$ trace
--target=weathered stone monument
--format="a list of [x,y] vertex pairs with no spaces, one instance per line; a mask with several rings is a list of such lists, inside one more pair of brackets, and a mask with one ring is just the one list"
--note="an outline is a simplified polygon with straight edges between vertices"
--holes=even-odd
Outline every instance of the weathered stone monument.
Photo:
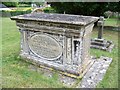
[[100,16],[98,23],[97,22],[98,28],[98,37],[94,39],[91,40],[91,48],[94,48],[103,50],[111,52],[114,46],[115,45],[111,42],[113,41],[109,41],[103,38],[103,33],[104,21],[105,21],[104,17]]
[[32,14],[27,14],[23,15],[15,16],[10,19],[15,20],[21,34],[21,57],[41,67],[41,66],[54,69],[59,71],[66,75],[74,77],[81,77],[93,63],[94,62],[90,57],[89,52],[91,36],[91,32],[93,28],[94,24],[99,18],[97,17],[87,16],[77,15],[57,14],[53,14],[35,13],[30,13]]

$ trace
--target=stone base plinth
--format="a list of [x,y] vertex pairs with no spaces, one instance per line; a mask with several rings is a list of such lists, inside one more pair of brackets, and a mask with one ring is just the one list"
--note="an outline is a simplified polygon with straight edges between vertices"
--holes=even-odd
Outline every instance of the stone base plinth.
[[30,63],[32,64],[28,67],[32,70],[35,71],[36,71],[46,76],[51,77],[55,74],[53,73],[57,73],[59,77],[59,81],[61,82],[66,86],[71,87],[76,86],[76,82],[77,84],[78,82],[86,73],[89,69],[94,63],[95,62],[92,58],[88,61],[90,62],[88,62],[83,66],[82,73],[80,69],[79,75],[74,74],[66,72],[62,70],[48,66],[48,67],[43,65],[42,63],[38,62],[38,61],[34,56],[34,60],[31,56],[28,55],[27,57],[27,55],[23,53],[22,55],[22,53],[20,54],[21,58]]
[[85,75],[80,82],[77,87],[78,88],[96,88],[96,85],[103,79],[106,72],[110,65],[112,61],[112,58],[106,57],[101,56],[101,57],[95,60],[95,62]]
[[[95,58],[90,59],[92,60],[90,64],[89,62],[89,64],[83,71],[80,76],[76,76],[72,74],[66,73],[61,71],[55,70],[51,68],[50,68],[40,65],[39,66],[37,62],[36,65],[34,61],[33,60],[32,64],[28,66],[29,69],[37,72],[44,75],[45,76],[50,78],[55,76],[53,75],[58,75],[58,82],[63,83],[64,86],[68,87],[77,88],[75,87],[80,88],[87,88],[87,84],[90,87],[95,88],[95,87],[99,81],[101,81],[104,76],[105,73],[109,66],[112,61],[112,59],[107,57],[101,57],[97,59]],[[30,61],[28,59],[24,59],[28,62]]]
[[113,42],[111,41],[107,41],[109,40],[94,38],[96,39],[91,39],[91,48],[99,49],[111,52],[114,46]]

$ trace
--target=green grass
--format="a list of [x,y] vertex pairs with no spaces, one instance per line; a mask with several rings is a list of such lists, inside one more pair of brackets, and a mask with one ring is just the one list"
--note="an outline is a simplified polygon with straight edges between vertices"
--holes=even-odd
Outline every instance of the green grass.
[[[2,87],[11,88],[19,88],[24,87],[29,88],[27,87],[38,88],[55,88],[64,87],[60,82],[59,84],[58,79],[56,75],[55,75],[51,78],[49,78],[41,74],[31,70],[27,67],[31,64],[27,63],[19,57],[20,47],[20,34],[18,31],[14,21],[12,21],[8,18],[3,18],[2,21],[2,57]],[[91,54],[95,56],[100,57],[101,55],[106,56],[113,58],[113,61],[110,66],[104,78],[97,86],[98,87],[111,88],[109,87],[115,88],[119,85],[117,85],[118,81],[118,72],[117,74],[118,66],[118,32],[107,30],[105,30],[103,35],[107,40],[111,40],[114,41],[115,45],[116,45],[112,53],[107,52],[95,49],[91,49]],[[95,37],[97,37],[97,30],[94,30],[92,35],[93,39]]]
[[[104,30],[103,36],[105,39],[113,41],[113,42],[115,45],[115,47],[111,53],[104,51],[96,49],[91,49],[91,54],[97,56],[95,57],[106,56],[112,58],[113,60],[108,70],[107,69],[107,74],[106,72],[104,79],[96,86],[99,88],[117,88],[118,86],[118,32],[114,31],[106,30]],[[93,38],[97,37],[97,33],[98,33],[96,28],[95,28],[92,34],[92,35]],[[119,48],[120,50],[120,47]]]
[[31,64],[25,62],[25,61],[20,59],[19,57],[20,45],[19,47],[20,43],[20,35],[17,29],[14,21],[12,21],[8,18],[3,18],[2,21],[2,56],[3,54],[2,59],[2,87],[9,88],[16,88],[27,87],[25,88],[29,87],[38,88],[36,87],[41,88],[45,87],[43,88],[63,87],[63,86],[60,82],[59,84],[57,78],[54,77],[57,75],[55,75],[51,78],[46,77],[41,74],[38,73],[34,71],[32,71],[27,67]]
[[118,19],[116,18],[108,18],[110,19],[106,19],[105,22],[105,26],[113,26],[117,27],[118,25]]

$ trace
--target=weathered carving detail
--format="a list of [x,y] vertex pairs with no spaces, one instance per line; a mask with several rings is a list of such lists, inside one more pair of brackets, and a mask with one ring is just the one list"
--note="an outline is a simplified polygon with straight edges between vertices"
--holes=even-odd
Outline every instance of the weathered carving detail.
[[68,64],[72,64],[72,52],[71,54],[72,50],[72,45],[71,47],[72,43],[71,45],[72,41],[71,42],[72,39],[71,38],[67,38],[67,44],[66,42],[67,46],[67,62]]

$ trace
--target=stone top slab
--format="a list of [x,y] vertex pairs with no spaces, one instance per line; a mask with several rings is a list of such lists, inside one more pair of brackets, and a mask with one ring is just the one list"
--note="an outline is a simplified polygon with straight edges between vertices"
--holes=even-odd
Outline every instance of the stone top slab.
[[44,21],[49,22],[60,23],[71,24],[80,25],[84,25],[82,26],[89,24],[93,22],[95,22],[100,18],[96,17],[90,16],[77,15],[63,14],[54,14],[40,13],[29,13],[31,14],[27,14],[15,16],[11,17],[12,20],[25,20],[40,21]]

